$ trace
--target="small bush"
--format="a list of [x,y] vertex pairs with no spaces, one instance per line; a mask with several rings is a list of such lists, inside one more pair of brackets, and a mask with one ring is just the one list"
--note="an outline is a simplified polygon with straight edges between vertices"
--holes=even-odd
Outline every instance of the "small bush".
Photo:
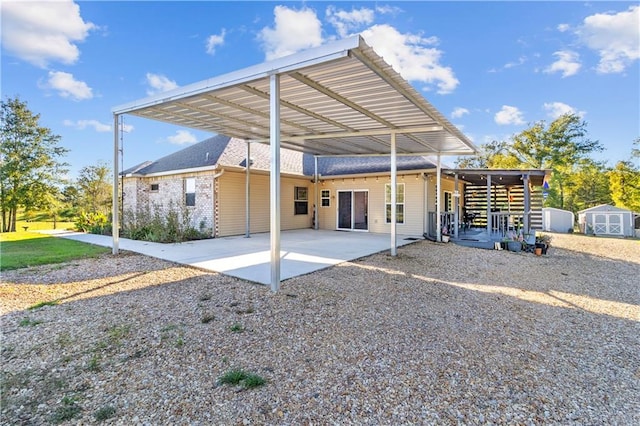
[[51,418],[52,423],[58,424],[74,418],[81,412],[81,408],[76,402],[76,398],[68,396],[62,398],[60,406],[56,408]]
[[208,238],[210,236],[196,229],[191,224],[191,212],[185,207],[179,209],[171,200],[167,206],[157,205],[153,204],[153,208],[139,209],[135,212],[127,210],[123,214],[123,219],[122,236],[131,239],[163,243],[168,243],[181,242]]
[[235,333],[239,333],[244,331],[244,327],[239,323],[234,323],[229,329],[230,331]]
[[89,213],[85,212],[81,212],[75,223],[77,229],[94,234],[107,235],[111,233],[111,225],[109,217],[103,213],[97,212]]
[[204,324],[206,324],[214,320],[215,318],[216,317],[212,314],[206,314],[201,318],[201,322]]

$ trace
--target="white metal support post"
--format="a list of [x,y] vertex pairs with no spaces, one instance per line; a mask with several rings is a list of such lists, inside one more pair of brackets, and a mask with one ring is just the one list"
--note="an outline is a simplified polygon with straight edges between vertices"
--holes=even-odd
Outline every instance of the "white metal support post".
[[276,293],[279,289],[281,273],[280,266],[280,221],[281,217],[280,200],[280,105],[279,101],[280,95],[280,77],[277,73],[270,76],[270,155],[271,159],[270,176],[270,238],[271,250],[270,254],[271,266],[271,290]]
[[319,204],[318,181],[318,158],[314,154],[314,191],[315,197],[314,195],[315,200],[314,205],[314,229],[317,230],[319,229],[319,208],[320,208]]
[[391,225],[390,231],[391,237],[391,256],[397,256],[397,238],[396,234],[397,226],[397,214],[396,210],[397,200],[397,173],[396,138],[396,134],[392,132],[391,135],[391,171],[391,221],[390,225]]
[[114,124],[113,169],[113,184],[112,207],[112,254],[116,256],[119,252],[119,232],[120,224],[119,215],[120,203],[118,187],[119,189],[119,156],[118,135],[120,126],[119,125],[119,116],[114,113]]
[[245,237],[250,239],[250,169],[251,165],[250,148],[250,141],[246,141],[246,178],[245,199],[245,210],[246,226]]
[[436,240],[442,242],[442,232],[441,209],[441,158],[440,154],[437,155],[436,172]]

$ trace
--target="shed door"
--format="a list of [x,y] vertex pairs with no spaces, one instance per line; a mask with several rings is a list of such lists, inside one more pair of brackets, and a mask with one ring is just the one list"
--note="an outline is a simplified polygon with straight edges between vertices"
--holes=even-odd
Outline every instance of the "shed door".
[[593,218],[593,228],[595,234],[623,235],[623,215],[620,213],[594,213]]

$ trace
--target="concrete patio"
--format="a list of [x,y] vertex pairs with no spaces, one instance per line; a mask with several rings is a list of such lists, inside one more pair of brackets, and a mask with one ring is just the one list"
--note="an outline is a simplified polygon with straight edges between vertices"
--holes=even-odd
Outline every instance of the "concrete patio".
[[[243,236],[237,236],[177,243],[164,244],[120,238],[120,249],[138,253],[174,262],[220,273],[267,285],[270,284],[270,233],[259,233],[247,238]],[[299,230],[285,231],[281,232],[281,280],[306,274],[344,262],[390,249],[390,235],[384,234],[303,229]],[[112,247],[112,237],[75,232],[56,232],[52,235],[107,247]],[[419,236],[397,235],[397,246],[409,244],[424,237]]]

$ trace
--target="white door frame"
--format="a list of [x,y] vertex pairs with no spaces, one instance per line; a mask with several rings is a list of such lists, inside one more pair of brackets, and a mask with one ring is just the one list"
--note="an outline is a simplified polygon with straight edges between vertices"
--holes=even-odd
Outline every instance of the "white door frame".
[[[592,216],[592,226],[595,234],[614,235],[624,235],[624,218],[622,213],[602,212],[594,212]],[[619,217],[619,222],[615,223],[611,223],[610,217],[615,216]],[[597,222],[595,218],[601,214],[604,218],[604,222]],[[612,232],[617,231],[619,232]]]
[[[338,230],[358,232],[369,232],[369,189],[356,189],[350,190],[346,189],[344,190],[336,190],[336,229]],[[367,229],[356,229],[355,226],[354,219],[355,193],[360,192],[366,193],[367,199],[366,205],[367,223]],[[340,193],[351,193],[351,210],[350,214],[351,218],[351,228],[340,228]]]

